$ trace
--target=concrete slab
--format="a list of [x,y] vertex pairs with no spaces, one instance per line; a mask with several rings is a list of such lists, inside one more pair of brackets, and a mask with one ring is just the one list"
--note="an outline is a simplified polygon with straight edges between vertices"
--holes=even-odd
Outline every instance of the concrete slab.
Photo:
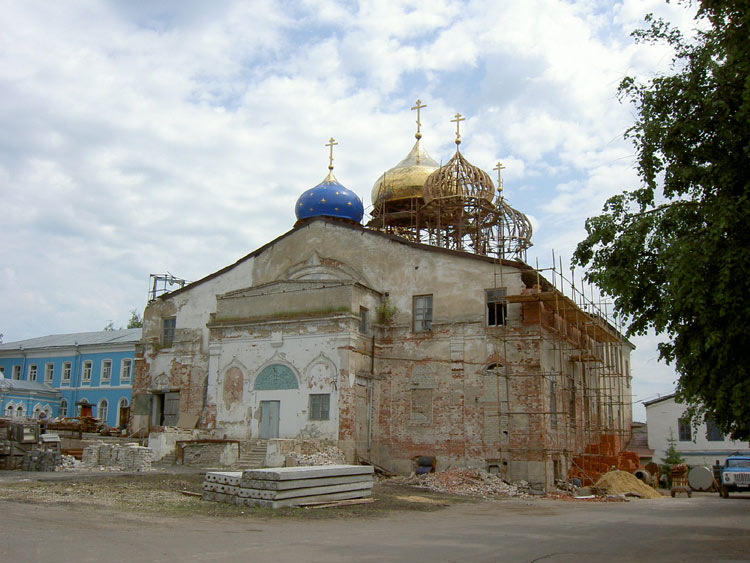
[[251,489],[239,488],[236,495],[245,498],[252,498],[276,500],[291,498],[295,498],[356,490],[367,490],[372,489],[372,482],[357,482],[352,483],[319,487],[312,487],[279,491],[258,489]]
[[323,486],[359,482],[368,482],[372,483],[372,475],[351,475],[347,476],[326,477],[305,479],[297,479],[284,481],[255,479],[241,479],[239,486],[243,488],[254,489],[283,490],[315,486]]
[[282,480],[305,479],[320,477],[327,477],[347,475],[371,475],[375,472],[373,466],[355,465],[330,465],[326,466],[304,466],[246,470],[243,474],[243,479]]
[[268,500],[251,498],[235,497],[235,503],[242,506],[255,506],[274,509],[293,506],[297,506],[302,503],[323,502],[328,502],[358,498],[366,498],[371,496],[371,489],[328,494],[307,497],[278,500]]
[[224,472],[218,471],[214,471],[212,472],[207,472],[205,476],[205,481],[226,484],[235,486],[239,486],[243,471]]

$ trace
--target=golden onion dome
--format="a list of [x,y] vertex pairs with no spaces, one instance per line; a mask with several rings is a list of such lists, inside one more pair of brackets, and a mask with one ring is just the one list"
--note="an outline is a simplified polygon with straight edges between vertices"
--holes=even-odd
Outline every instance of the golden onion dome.
[[495,190],[492,180],[486,172],[468,162],[458,149],[454,156],[443,166],[431,173],[424,183],[422,194],[426,204],[436,199],[453,198],[468,198],[483,199],[492,204],[494,198]]
[[390,201],[421,197],[423,184],[429,175],[440,166],[427,152],[422,146],[418,138],[412,149],[402,161],[379,177],[374,184],[371,194],[373,204],[379,201]]

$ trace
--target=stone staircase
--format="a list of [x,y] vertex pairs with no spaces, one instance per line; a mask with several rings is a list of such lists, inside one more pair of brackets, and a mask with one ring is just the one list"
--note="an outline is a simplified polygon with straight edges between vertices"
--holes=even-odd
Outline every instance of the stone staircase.
[[233,466],[234,469],[246,469],[259,468],[264,466],[265,459],[267,448],[267,440],[251,440],[241,442],[240,447],[240,456]]

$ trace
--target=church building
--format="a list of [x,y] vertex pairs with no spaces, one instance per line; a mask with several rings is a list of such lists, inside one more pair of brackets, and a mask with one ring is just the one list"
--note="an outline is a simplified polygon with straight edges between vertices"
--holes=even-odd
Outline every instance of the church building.
[[499,164],[497,186],[486,172],[468,162],[459,149],[461,116],[456,114],[456,153],[442,168],[427,153],[421,143],[418,100],[416,142],[406,158],[374,182],[370,221],[363,227],[363,204],[356,194],[342,185],[333,174],[333,138],[329,144],[329,173],[321,183],[302,193],[295,206],[297,221],[291,230],[223,269],[153,300],[144,311],[143,337],[136,350],[130,430],[157,434],[170,427],[203,429],[206,437],[242,440],[310,440],[338,446],[350,462],[370,462],[394,472],[409,474],[418,456],[434,456],[438,470],[460,466],[482,468],[514,481],[522,479],[545,486],[567,475],[575,456],[605,440],[621,449],[630,437],[631,405],[629,362],[632,346],[596,306],[573,289],[564,291],[557,270],[539,271],[524,262],[531,237],[531,222],[504,199]]

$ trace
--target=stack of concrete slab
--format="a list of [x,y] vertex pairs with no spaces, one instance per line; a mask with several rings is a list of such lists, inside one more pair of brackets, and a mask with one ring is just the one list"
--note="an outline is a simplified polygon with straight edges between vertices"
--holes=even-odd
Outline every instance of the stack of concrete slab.
[[256,506],[268,508],[277,508],[367,497],[371,496],[373,481],[373,467],[354,465],[332,465],[328,466],[305,466],[247,470],[243,472],[207,472],[203,485],[203,499],[247,506]]

